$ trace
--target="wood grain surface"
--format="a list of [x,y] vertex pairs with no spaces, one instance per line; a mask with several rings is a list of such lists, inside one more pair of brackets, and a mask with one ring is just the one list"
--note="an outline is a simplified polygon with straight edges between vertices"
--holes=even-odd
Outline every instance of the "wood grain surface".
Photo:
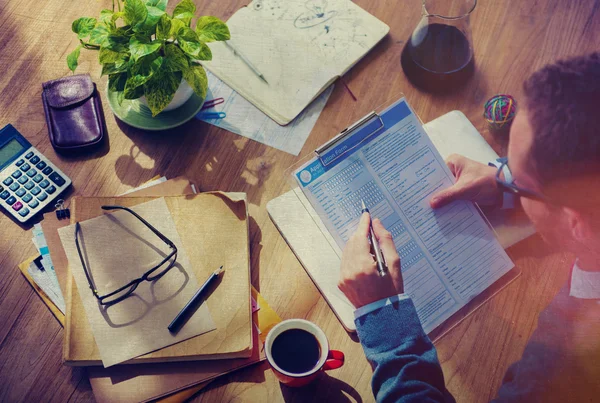
[[[124,125],[111,114],[104,93],[103,98],[109,136],[109,147],[90,156],[71,158],[59,157],[50,146],[40,95],[42,82],[69,74],[64,58],[77,44],[76,36],[70,31],[71,21],[81,16],[97,16],[102,8],[110,7],[111,0],[1,0],[0,9],[0,126],[11,123],[70,177],[75,185],[68,195],[113,196],[145,182],[157,174],[172,177],[186,175],[203,190],[247,192],[249,201],[252,281],[282,318],[307,318],[324,329],[333,348],[343,350],[347,358],[345,367],[331,372],[307,388],[293,390],[280,385],[264,363],[216,380],[193,399],[204,402],[229,401],[275,402],[334,401],[373,401],[370,385],[371,371],[358,342],[345,332],[267,216],[266,202],[289,189],[283,172],[299,158],[197,121],[162,133],[147,133]],[[354,102],[341,85],[337,85],[301,155],[308,153],[357,118],[355,111],[375,106],[402,91],[425,123],[453,109],[462,110],[500,154],[505,152],[506,139],[490,135],[481,116],[485,99],[497,93],[509,93],[521,99],[523,78],[555,59],[595,50],[600,32],[600,3],[596,0],[480,1],[471,19],[477,73],[464,88],[446,96],[428,95],[414,88],[406,79],[399,62],[404,43],[419,20],[420,0],[356,0],[357,4],[391,26],[391,33],[344,77],[359,101]],[[523,275],[436,344],[448,387],[460,402],[485,402],[494,397],[508,366],[519,358],[536,324],[537,316],[565,282],[573,257],[548,248],[537,235],[508,250]],[[64,402],[93,401],[93,395],[83,369],[65,367],[61,362],[63,330],[20,273],[16,266],[35,252],[29,231],[4,215],[0,217],[0,401],[49,401]],[[249,0],[195,0],[200,13],[226,19]],[[107,78],[101,77],[96,53],[82,51],[78,73],[89,72],[102,92]]]

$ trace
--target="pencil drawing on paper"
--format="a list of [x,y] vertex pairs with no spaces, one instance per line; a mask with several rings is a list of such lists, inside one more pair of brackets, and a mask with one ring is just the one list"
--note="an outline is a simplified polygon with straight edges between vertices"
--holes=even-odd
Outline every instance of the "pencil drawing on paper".
[[297,16],[294,22],[294,26],[297,28],[302,29],[310,28],[324,23],[337,15],[337,10],[327,10],[328,3],[327,0],[307,0],[305,4],[306,11]]

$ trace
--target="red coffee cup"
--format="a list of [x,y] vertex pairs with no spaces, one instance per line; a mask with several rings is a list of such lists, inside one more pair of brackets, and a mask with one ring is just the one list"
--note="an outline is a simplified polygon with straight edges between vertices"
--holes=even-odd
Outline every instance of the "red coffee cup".
[[269,331],[264,346],[267,359],[274,373],[282,384],[292,387],[298,387],[306,385],[313,381],[323,371],[340,368],[344,363],[344,354],[340,351],[329,349],[329,343],[323,330],[313,323],[302,319],[291,319],[280,322]]

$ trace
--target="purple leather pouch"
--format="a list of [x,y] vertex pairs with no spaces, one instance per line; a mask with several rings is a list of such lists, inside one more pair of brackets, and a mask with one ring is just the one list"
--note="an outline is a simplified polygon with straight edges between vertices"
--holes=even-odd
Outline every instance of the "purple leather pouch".
[[42,97],[51,144],[58,152],[71,152],[84,151],[97,146],[103,141],[105,134],[105,124],[100,97],[89,75],[84,74],[65,77],[43,83]]

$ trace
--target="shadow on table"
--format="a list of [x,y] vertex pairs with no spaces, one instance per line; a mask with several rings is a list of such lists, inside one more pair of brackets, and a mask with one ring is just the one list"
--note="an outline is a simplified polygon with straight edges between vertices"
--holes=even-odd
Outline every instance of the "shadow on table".
[[174,129],[154,132],[137,129],[129,126],[115,117],[116,122],[120,129],[134,144],[116,159],[115,172],[122,183],[131,186],[136,186],[157,175],[173,178],[179,176],[185,176],[197,185],[199,192],[218,190],[224,191],[247,192],[249,204],[261,204],[263,191],[262,184],[268,180],[279,161],[276,154],[269,147],[194,119]]
[[251,283],[260,293],[260,255],[262,248],[262,233],[260,227],[254,218],[248,215],[249,223],[250,245],[250,254],[251,276]]
[[280,384],[282,395],[284,399],[287,403],[294,402],[323,401],[336,402],[355,402],[362,403],[362,399],[359,393],[351,386],[340,380],[323,373],[313,382],[306,386],[298,388],[293,388]]
[[[192,150],[202,152],[204,143],[206,139],[204,133],[209,130],[207,126],[192,120],[179,127],[162,131],[147,131],[132,127],[114,117],[119,128],[134,143],[126,154],[119,156],[115,164],[115,171],[122,183],[131,186],[138,186],[141,181],[158,174],[174,177],[182,175],[187,167],[196,156],[196,152],[189,151]],[[149,167],[143,166],[139,159],[141,153],[153,161],[153,166]],[[198,126],[205,126],[198,130]]]

